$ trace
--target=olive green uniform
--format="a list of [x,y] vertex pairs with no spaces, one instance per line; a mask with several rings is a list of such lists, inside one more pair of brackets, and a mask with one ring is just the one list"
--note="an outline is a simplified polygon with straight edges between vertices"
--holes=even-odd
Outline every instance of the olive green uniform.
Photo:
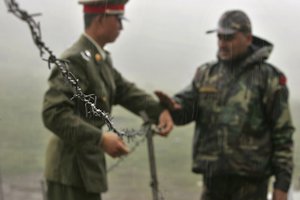
[[[71,86],[66,83],[61,74],[59,68],[54,68],[49,79],[50,86],[45,95],[42,115],[45,126],[55,134],[51,139],[47,149],[45,177],[48,181],[74,187],[83,188],[85,191],[93,193],[100,193],[107,190],[107,183],[105,157],[103,151],[99,146],[104,120],[94,117],[86,117],[87,113],[84,103],[77,99],[71,100],[73,94]],[[78,41],[70,48],[64,52],[62,58],[66,59],[70,62],[69,69],[79,80],[79,84],[85,94],[95,94],[97,100],[96,107],[110,114],[113,105],[119,104],[135,114],[139,114],[140,111],[145,111],[151,119],[157,122],[158,117],[163,108],[150,96],[143,91],[139,89],[132,83],[123,78],[121,74],[113,67],[109,53],[105,51],[105,56],[101,55],[95,44],[85,36],[83,34]]]

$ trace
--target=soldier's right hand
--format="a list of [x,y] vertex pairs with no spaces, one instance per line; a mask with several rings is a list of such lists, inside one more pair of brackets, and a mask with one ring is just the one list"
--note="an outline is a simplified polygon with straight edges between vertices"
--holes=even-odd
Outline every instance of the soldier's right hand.
[[112,132],[104,132],[102,135],[102,139],[100,145],[103,150],[113,158],[128,154],[129,153],[129,149],[128,148],[122,139],[116,134]]

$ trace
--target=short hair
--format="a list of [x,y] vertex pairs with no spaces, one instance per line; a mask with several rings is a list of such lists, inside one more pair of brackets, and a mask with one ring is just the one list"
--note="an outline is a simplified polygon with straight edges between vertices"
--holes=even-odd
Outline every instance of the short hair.
[[94,18],[102,14],[88,13],[84,13],[84,28],[87,29],[91,24]]

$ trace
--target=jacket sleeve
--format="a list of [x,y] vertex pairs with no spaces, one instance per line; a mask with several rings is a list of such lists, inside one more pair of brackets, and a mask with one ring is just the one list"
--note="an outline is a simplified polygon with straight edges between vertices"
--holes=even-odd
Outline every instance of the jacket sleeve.
[[274,188],[279,189],[283,191],[288,191],[291,181],[292,172],[293,168],[293,143],[292,136],[294,129],[289,108],[288,97],[288,89],[286,85],[286,80],[285,76],[281,72],[269,80],[269,91],[266,95],[267,103],[267,113],[270,118],[271,132],[272,148],[273,148],[271,164],[272,170],[275,176]]
[[164,109],[152,96],[148,94],[144,91],[135,86],[135,84],[126,80],[114,67],[113,69],[116,86],[116,94],[114,98],[114,104],[119,104],[139,116],[141,111],[145,111],[150,119],[157,123],[160,114],[163,110]]
[[174,100],[182,106],[182,109],[173,111],[171,111],[171,113],[173,120],[176,125],[184,125],[193,121],[197,119],[198,113],[198,93],[195,85],[195,81],[193,79],[193,82],[180,92],[176,94],[175,93]]
[[[96,145],[99,141],[102,133],[100,129],[88,122],[81,116],[84,111],[84,107],[78,99],[70,100],[73,96],[72,88],[64,79],[59,69],[56,66],[52,71],[49,80],[49,89],[45,92],[44,98],[42,114],[44,125],[61,139],[65,142],[76,146],[80,146],[88,144],[92,144]],[[84,65],[82,60],[78,59],[71,59],[70,62],[69,69],[79,80],[80,86],[85,94],[88,85],[88,81],[84,69]]]

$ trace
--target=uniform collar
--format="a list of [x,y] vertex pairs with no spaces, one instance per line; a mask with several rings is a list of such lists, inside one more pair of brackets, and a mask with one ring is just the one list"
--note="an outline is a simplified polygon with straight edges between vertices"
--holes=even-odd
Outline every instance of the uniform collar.
[[100,54],[103,59],[105,60],[107,56],[105,50],[99,46],[95,40],[87,34],[85,32],[83,33],[84,37],[85,37],[94,45]]

